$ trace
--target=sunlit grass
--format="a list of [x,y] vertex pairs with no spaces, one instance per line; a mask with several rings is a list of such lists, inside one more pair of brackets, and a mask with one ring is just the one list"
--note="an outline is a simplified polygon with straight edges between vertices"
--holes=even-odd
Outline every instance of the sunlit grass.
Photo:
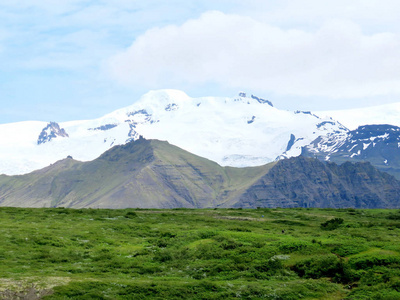
[[[28,288],[53,292],[43,299],[236,299],[375,299],[394,299],[400,295],[400,231],[399,210],[309,209],[210,209],[192,210],[188,209],[156,210],[133,209],[115,210],[46,208],[42,209],[0,208],[0,291],[16,291]],[[336,218],[344,220],[332,228],[321,228],[321,225]]]

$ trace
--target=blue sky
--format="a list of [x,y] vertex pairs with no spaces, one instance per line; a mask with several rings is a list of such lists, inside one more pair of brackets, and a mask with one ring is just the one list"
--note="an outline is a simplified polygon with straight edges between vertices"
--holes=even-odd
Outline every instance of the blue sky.
[[114,110],[131,104],[149,90],[168,88],[182,89],[190,96],[233,96],[243,90],[271,100],[277,107],[286,109],[319,110],[367,106],[400,101],[400,2],[392,0],[325,0],[274,0],[154,1],[117,0],[109,1],[54,0],[29,1],[1,0],[0,6],[0,124],[27,120],[60,121],[96,118]]

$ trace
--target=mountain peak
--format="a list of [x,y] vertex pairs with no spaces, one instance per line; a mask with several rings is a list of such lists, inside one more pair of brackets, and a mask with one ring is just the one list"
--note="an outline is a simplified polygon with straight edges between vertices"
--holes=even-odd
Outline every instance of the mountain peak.
[[110,161],[117,161],[121,159],[127,159],[132,161],[132,154],[135,158],[137,157],[141,162],[150,161],[154,159],[154,155],[153,150],[152,141],[146,139],[140,136],[136,140],[132,140],[125,144],[115,146],[108,150],[98,158]]
[[[28,128],[17,128],[7,132],[18,132],[17,137],[9,138],[6,134],[1,143],[1,154],[5,153],[6,160],[0,162],[0,173],[13,174],[22,174],[45,166],[69,155],[81,161],[87,161],[98,157],[113,146],[120,145],[136,139],[141,135],[149,139],[165,140],[197,155],[207,158],[225,166],[256,166],[271,162],[283,154],[287,157],[300,155],[302,147],[308,144],[319,136],[342,130],[338,124],[326,119],[319,119],[309,114],[298,114],[273,107],[269,101],[251,94],[240,94],[247,97],[202,97],[192,98],[180,90],[162,90],[150,91],[130,106],[114,111],[98,119],[63,123],[62,126],[52,122],[44,131],[40,139],[40,147],[32,147],[32,143],[28,143],[20,132]],[[29,129],[35,137],[31,140],[37,145],[37,137],[45,126],[42,122],[39,128]],[[22,146],[16,155],[15,145],[18,141]],[[58,138],[62,136],[67,136],[67,131],[69,138]]]
[[60,137],[70,137],[67,133],[64,128],[60,128],[59,124],[55,122],[51,122],[47,124],[47,125],[42,131],[39,136],[37,142],[38,145],[51,141],[53,138]]

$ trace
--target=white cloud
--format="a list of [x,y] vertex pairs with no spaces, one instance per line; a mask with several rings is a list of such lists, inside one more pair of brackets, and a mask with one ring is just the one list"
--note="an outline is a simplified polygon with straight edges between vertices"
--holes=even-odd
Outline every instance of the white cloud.
[[[400,2],[396,0],[237,0],[165,0],[109,0],[95,1],[79,0],[26,0],[22,1],[2,0],[0,4],[0,62],[2,95],[8,95],[7,105],[44,101],[63,101],[67,107],[86,101],[109,103],[108,111],[129,104],[150,88],[180,88],[194,96],[209,95],[231,95],[240,89],[268,97],[277,105],[298,109],[324,109],[333,103],[338,108],[350,103],[352,107],[379,100],[388,102],[399,101],[399,60]],[[352,97],[376,96],[368,99],[343,100],[338,97]],[[336,96],[336,101],[328,101],[319,95]],[[59,87],[65,86],[67,81],[68,92],[60,92]],[[109,80],[109,70],[119,81]],[[110,68],[101,69],[104,62],[108,62]],[[121,86],[117,82],[126,82],[128,86]],[[49,85],[57,88],[49,89]]]
[[109,64],[112,75],[120,81],[132,85],[152,88],[190,84],[194,86],[209,82],[213,82],[229,88],[242,88],[274,92],[282,95],[321,96],[344,98],[372,96],[392,94],[400,94],[400,36],[394,33],[365,34],[360,26],[351,21],[331,20],[326,22],[316,30],[311,31],[283,29],[248,17],[226,14],[214,11],[205,13],[198,19],[190,20],[179,26],[169,26],[151,29],[137,38],[129,48],[111,58]]

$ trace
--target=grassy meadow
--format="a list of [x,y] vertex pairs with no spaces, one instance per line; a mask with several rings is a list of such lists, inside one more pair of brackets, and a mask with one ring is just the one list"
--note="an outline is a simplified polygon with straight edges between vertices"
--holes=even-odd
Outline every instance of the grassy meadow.
[[183,209],[161,210],[127,209],[122,210],[45,208],[39,209],[19,208],[0,208],[0,299],[329,299],[400,299],[400,210],[310,209],[201,209],[197,210]]

